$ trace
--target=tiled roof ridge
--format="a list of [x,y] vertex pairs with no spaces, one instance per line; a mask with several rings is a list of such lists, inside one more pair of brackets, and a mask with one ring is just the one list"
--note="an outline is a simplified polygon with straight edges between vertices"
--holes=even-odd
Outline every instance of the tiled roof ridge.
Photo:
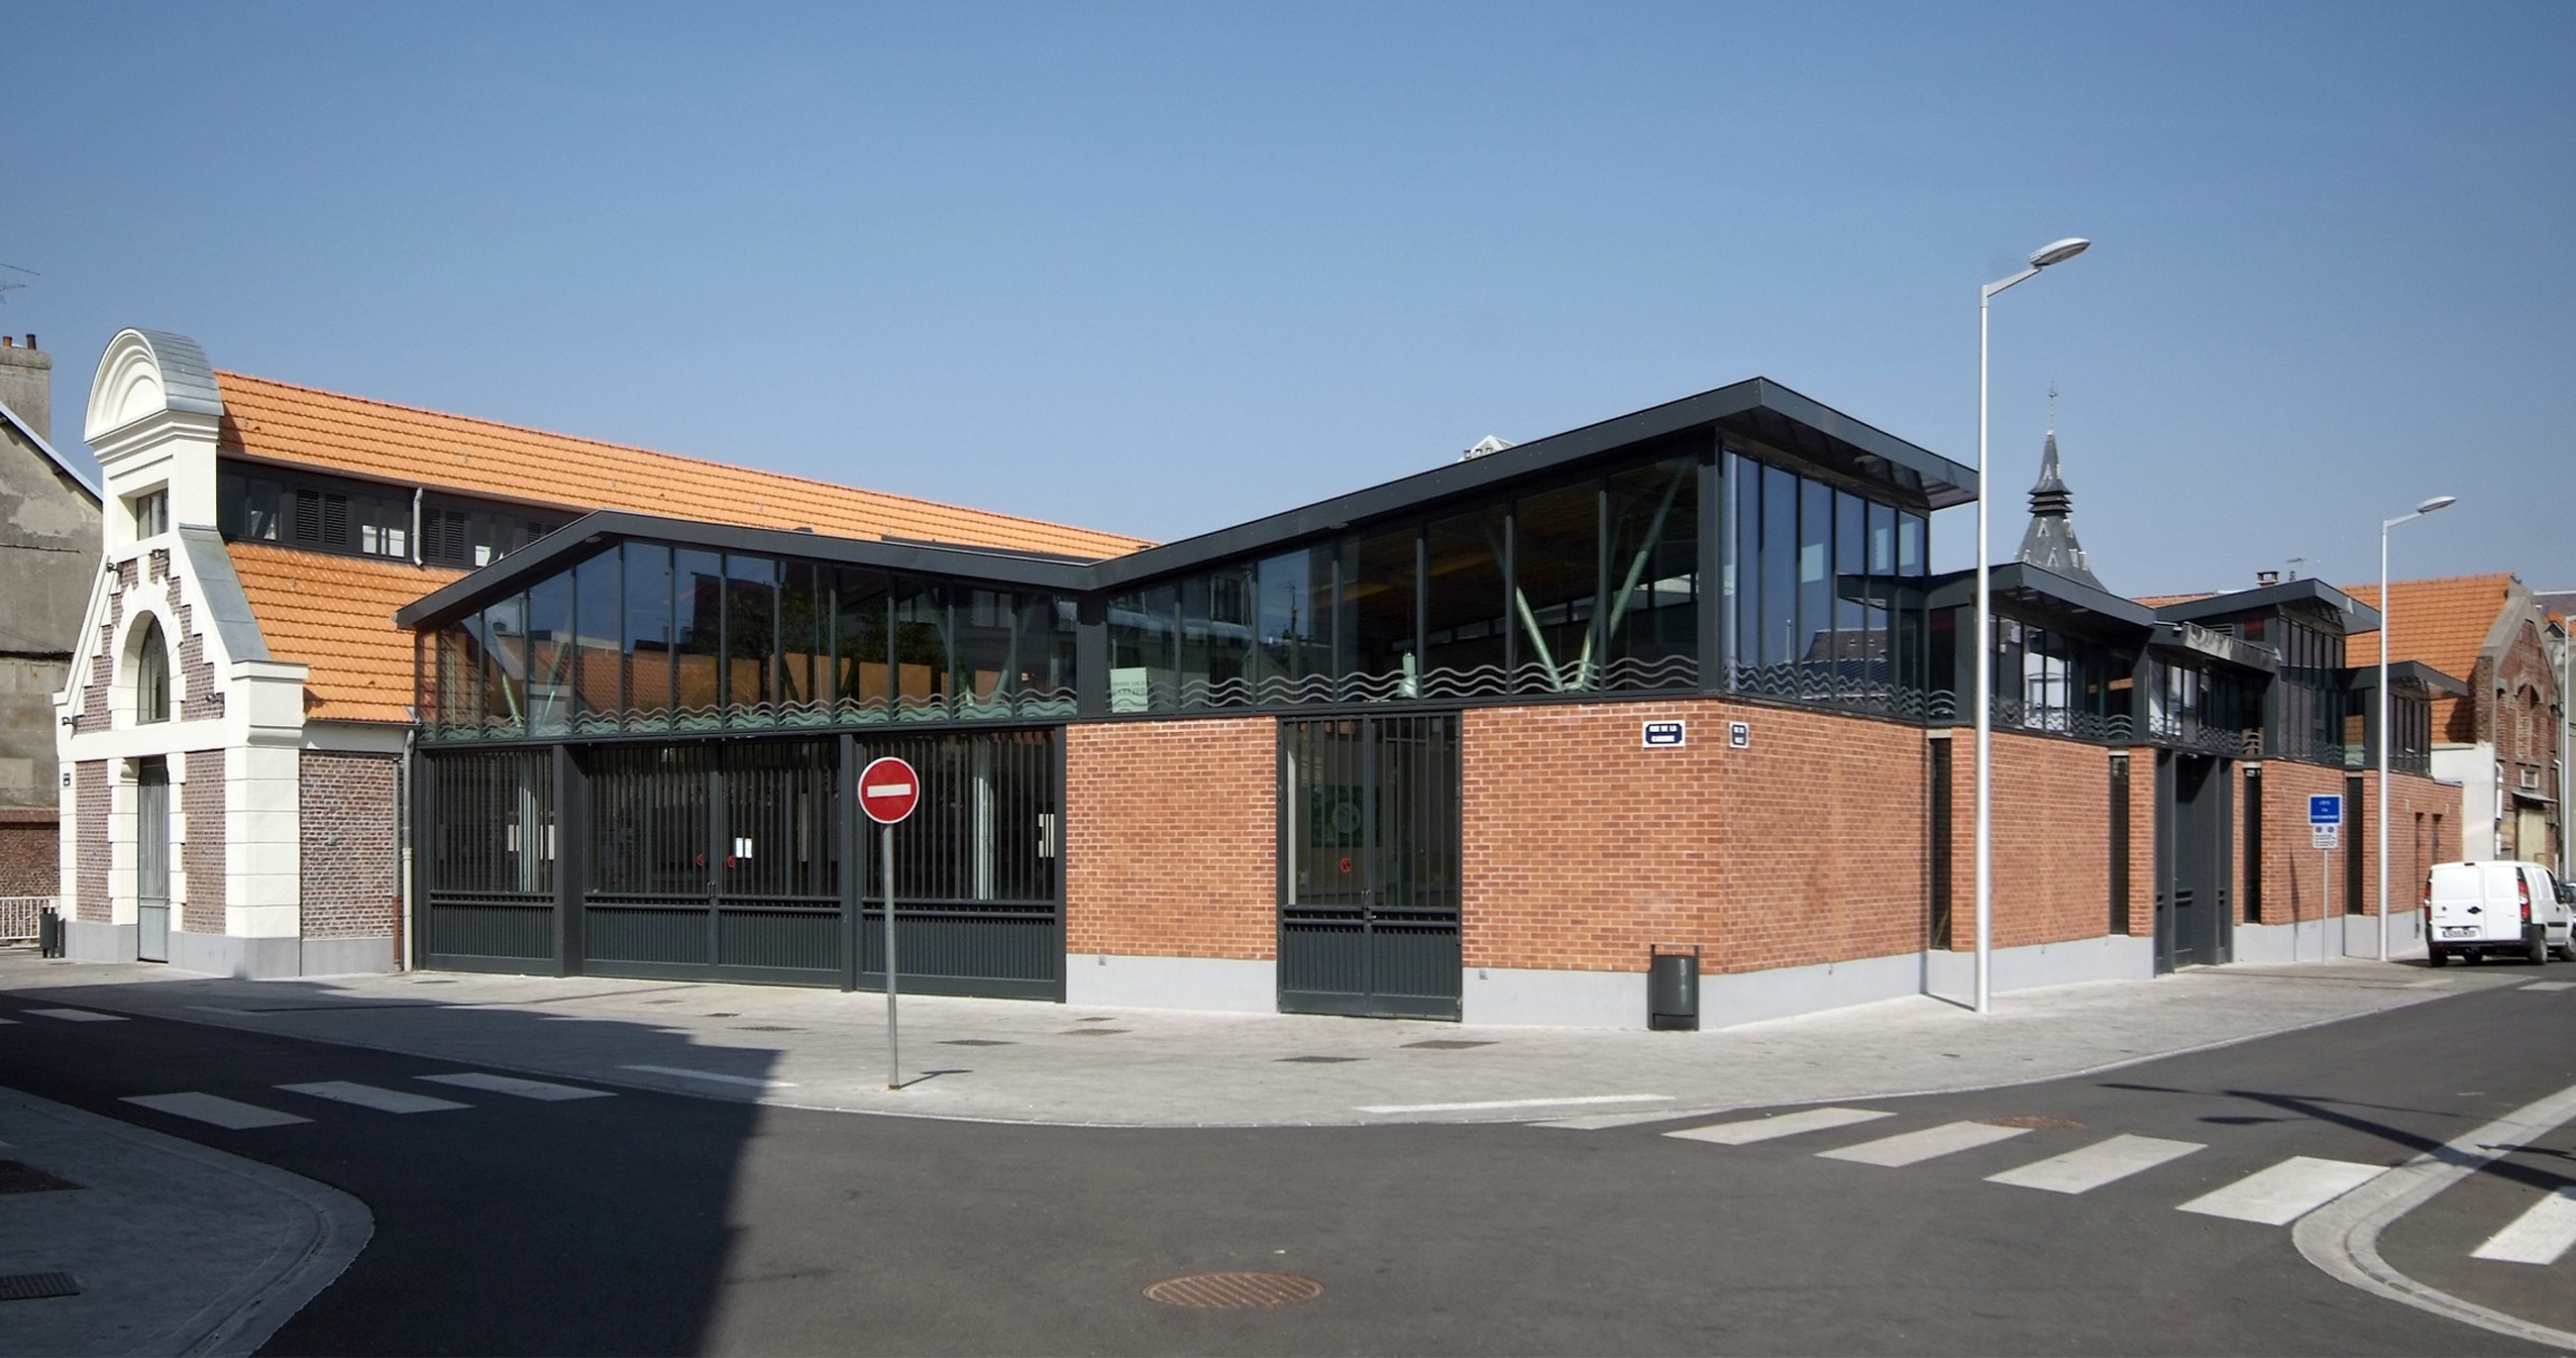
[[[2415,577],[2393,579],[2389,582],[2392,589],[2403,586],[2426,585],[2445,585],[2492,582],[2502,586],[2519,580],[2518,573],[2507,571],[2481,572],[2447,576]],[[2348,595],[2365,590],[2375,593],[2379,587],[2376,581],[2360,584],[2337,586]]]
[[[488,427],[523,435],[587,445],[612,452],[650,457],[711,468],[727,473],[757,476],[816,487],[833,492],[862,495],[952,512],[966,507],[922,497],[855,486],[818,478],[718,461],[712,458],[624,444],[520,424],[399,403],[245,373],[217,369],[218,383],[239,380],[401,413]],[[1153,540],[1013,513],[976,508],[974,514],[1063,531],[1122,539],[1135,544],[1131,551],[1154,545]]]

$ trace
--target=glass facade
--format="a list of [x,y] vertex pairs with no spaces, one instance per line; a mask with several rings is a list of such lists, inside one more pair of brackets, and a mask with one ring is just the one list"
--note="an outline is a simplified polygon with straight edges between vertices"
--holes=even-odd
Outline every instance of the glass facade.
[[1921,514],[1878,503],[1783,468],[1730,453],[1727,484],[1734,543],[1725,592],[1726,628],[1734,640],[1731,688],[1744,692],[1865,709],[1923,715],[1928,661],[1923,603],[1928,527]]
[[713,731],[895,721],[1071,716],[1074,710],[1074,602],[1067,598],[896,576],[811,561],[631,541],[614,545],[435,630],[424,645],[423,708],[434,738]]
[[2246,753],[2246,733],[2260,729],[2261,704],[2255,681],[2230,668],[2159,657],[2150,663],[2147,707],[2149,736],[2160,743],[2230,755]]
[[1868,711],[1922,715],[1930,635],[1923,608],[1928,535],[1924,515],[1696,439],[1668,440],[1594,474],[1535,480],[1408,519],[1378,522],[1095,597],[1099,672],[1077,684],[1078,598],[810,560],[635,540],[611,545],[429,632],[423,644],[422,706],[434,739],[550,737],[907,722],[1175,713],[1299,705],[1481,700],[1718,689]]

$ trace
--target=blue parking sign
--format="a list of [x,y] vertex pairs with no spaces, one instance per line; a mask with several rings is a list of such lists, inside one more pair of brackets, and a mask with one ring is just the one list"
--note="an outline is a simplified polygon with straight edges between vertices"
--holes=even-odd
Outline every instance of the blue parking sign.
[[2308,821],[2313,826],[2339,825],[2343,822],[2342,795],[2311,795],[2308,799],[2309,810]]

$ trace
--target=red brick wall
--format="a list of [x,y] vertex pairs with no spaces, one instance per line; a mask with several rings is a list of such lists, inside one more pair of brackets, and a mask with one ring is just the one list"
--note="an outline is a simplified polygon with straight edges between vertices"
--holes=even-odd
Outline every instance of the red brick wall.
[[396,837],[400,760],[391,754],[328,753],[308,750],[302,754],[300,771],[301,931],[308,938],[383,937],[398,933],[399,912]]
[[1066,730],[1066,944],[1068,952],[1267,960],[1275,955],[1277,723],[1272,717],[1074,725]]
[[80,761],[75,773],[76,859],[76,918],[85,922],[106,923],[112,918],[108,887],[111,858],[109,839],[110,793],[107,761]]
[[[2394,911],[2402,913],[2420,908],[2427,873],[2433,862],[2429,841],[2433,814],[2442,813],[2445,838],[2452,839],[2451,824],[2460,804],[2459,788],[2421,776],[2392,772],[2388,830],[2390,866],[2389,889]],[[2375,819],[2365,827],[2364,857],[2365,899],[2372,913],[2377,913],[2377,828]],[[2378,802],[2376,770],[2364,775],[2371,802]],[[2420,830],[2415,820],[2419,814],[2424,819]],[[2456,852],[2455,838],[2447,847]]]
[[185,756],[185,781],[180,793],[185,837],[179,864],[186,875],[187,895],[183,904],[181,928],[195,934],[224,934],[226,929],[224,810],[226,758],[222,749],[187,752]]
[[[2105,936],[2110,919],[2109,752],[2100,746],[1998,730],[1993,735],[1993,945],[2000,948]],[[1953,949],[1974,950],[1975,743],[1972,729],[1953,732]],[[2132,894],[2148,878],[2135,871],[2138,782],[2132,765]],[[2145,792],[2152,808],[2152,767]],[[2151,931],[2152,892],[2146,905]]]
[[53,896],[58,893],[60,872],[59,831],[57,813],[31,812],[0,816],[0,896]]
[[150,567],[155,581],[167,577],[167,600],[175,626],[173,636],[168,639],[176,646],[172,669],[176,718],[182,721],[221,718],[224,713],[225,696],[215,688],[213,663],[206,659],[204,637],[194,626],[192,607],[182,601],[181,580],[169,570],[170,560],[167,550],[151,552]]
[[[2557,809],[2556,725],[2559,702],[2557,672],[2548,662],[2536,622],[2523,621],[2495,669],[2492,685],[2482,694],[2486,733],[2494,742],[2502,779],[2498,843],[2500,855],[2510,845],[2510,857],[2555,865],[2560,821]],[[2547,827],[2543,843],[2520,844],[2518,806],[2512,795],[2519,791],[2551,799],[2541,807]]]
[[[2322,853],[2313,847],[2308,818],[2308,796],[2344,794],[2347,773],[2340,769],[2275,759],[2263,763],[2263,841],[2261,918],[2247,919],[2240,887],[2239,917],[2250,923],[2284,924],[2295,920],[2315,921],[2329,901],[2334,914],[2347,913],[2344,854],[2349,850],[2355,827],[2346,825],[2343,847]],[[2243,879],[2247,866],[2242,843],[2242,790],[2240,786],[2238,877]]]
[[2133,747],[2129,753],[2129,851],[2128,934],[2133,937],[2154,937],[2158,885],[2156,879],[2157,779],[2156,751],[2151,747]]
[[[1837,715],[1701,700],[1472,709],[1463,716],[1464,965],[1642,972],[1652,944],[1698,944],[1708,972],[1735,972],[1908,952],[1923,947],[1928,925],[1925,743],[1921,729]],[[1689,745],[1678,749],[1641,749],[1641,722],[1674,717],[1689,721]],[[1732,719],[1752,724],[1749,749],[1726,748]]]

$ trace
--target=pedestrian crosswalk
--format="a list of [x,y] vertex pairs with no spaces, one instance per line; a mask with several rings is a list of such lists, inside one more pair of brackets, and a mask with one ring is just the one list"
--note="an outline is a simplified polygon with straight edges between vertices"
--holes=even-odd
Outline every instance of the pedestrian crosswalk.
[[[2179,1211],[2271,1225],[2285,1225],[2386,1172],[2386,1166],[2295,1155],[2176,1205]],[[2207,1150],[2207,1144],[2123,1133],[1984,1176],[1984,1182],[2079,1196]],[[1814,1151],[1815,1158],[1886,1168],[1906,1168],[2014,1140],[2035,1130],[2029,1119],[1950,1121]],[[1884,1110],[1831,1106],[1733,1120],[1666,1131],[1666,1138],[1738,1147],[1858,1127],[1895,1116]],[[2533,1209],[2533,1220],[2503,1230],[2488,1246],[2499,1252],[2478,1257],[2517,1259],[2545,1252],[2551,1261],[2576,1244],[2576,1196]]]
[[[124,1103],[229,1130],[245,1130],[310,1123],[315,1119],[286,1109],[297,1107],[319,1113],[307,1100],[388,1114],[405,1115],[469,1110],[478,1106],[413,1090],[339,1080],[276,1084],[272,1092],[292,1096],[280,1108],[196,1090],[126,1097]],[[470,1089],[548,1103],[612,1097],[611,1091],[474,1070],[417,1076],[422,1081],[459,1089]]]
[[2541,1199],[2472,1252],[2472,1258],[2541,1265],[2553,1264],[2576,1243],[2576,1189],[2563,1188]]

